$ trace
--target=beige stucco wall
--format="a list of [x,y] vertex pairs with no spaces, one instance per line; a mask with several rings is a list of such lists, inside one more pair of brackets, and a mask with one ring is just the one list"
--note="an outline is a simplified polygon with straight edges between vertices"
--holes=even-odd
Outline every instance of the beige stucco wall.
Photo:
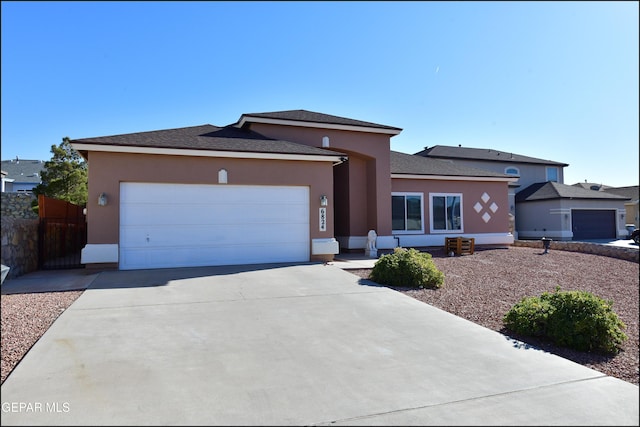
[[[310,195],[310,238],[334,238],[334,218],[332,206],[333,182],[332,162],[320,161],[267,160],[155,155],[90,152],[88,156],[89,190],[87,209],[88,235],[88,244],[119,244],[119,216],[120,182],[129,182],[207,184],[224,185],[218,183],[218,171],[223,168],[228,171],[228,185],[263,185],[308,186]],[[319,231],[319,211],[321,195],[329,195],[329,205],[327,211],[327,227],[325,232]],[[108,196],[108,205],[98,207],[97,200],[102,191]]]
[[[429,234],[429,213],[430,193],[462,193],[462,206],[464,233],[478,234],[483,233],[509,233],[509,211],[507,182],[452,181],[436,180],[420,180],[398,179],[393,178],[392,183],[392,192],[414,192],[423,193],[425,228],[425,234]],[[491,218],[486,224],[482,217],[485,212],[489,212]],[[474,210],[474,206],[478,202],[484,207],[479,213]],[[493,202],[498,208],[495,213],[488,209]],[[490,198],[486,203],[481,199],[485,191]]]
[[626,215],[626,224],[631,224],[635,226],[635,228],[640,228],[640,216],[639,205],[638,200],[634,202],[629,202],[625,203]]
[[330,146],[325,148],[347,154],[349,158],[348,173],[340,173],[340,177],[348,176],[348,181],[340,183],[336,182],[336,185],[348,186],[349,200],[349,208],[339,207],[340,213],[348,212],[349,222],[349,235],[366,235],[369,229],[375,229],[379,235],[391,235],[391,199],[389,195],[391,191],[390,150],[390,136],[386,134],[377,134],[373,133],[276,125],[259,123],[251,123],[250,129],[272,138],[281,139],[321,148],[323,137],[329,137]]

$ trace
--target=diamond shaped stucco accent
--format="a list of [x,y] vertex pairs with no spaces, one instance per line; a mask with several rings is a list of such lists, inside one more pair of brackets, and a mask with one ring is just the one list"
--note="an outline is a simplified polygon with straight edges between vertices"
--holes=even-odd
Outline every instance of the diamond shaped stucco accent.
[[491,218],[491,215],[487,212],[485,212],[482,216],[482,218],[486,224]]
[[490,199],[490,197],[485,191],[481,197],[482,201],[485,203],[487,203]]
[[474,210],[478,213],[480,213],[480,211],[481,211],[483,207],[480,203],[481,202],[477,202],[474,206]]

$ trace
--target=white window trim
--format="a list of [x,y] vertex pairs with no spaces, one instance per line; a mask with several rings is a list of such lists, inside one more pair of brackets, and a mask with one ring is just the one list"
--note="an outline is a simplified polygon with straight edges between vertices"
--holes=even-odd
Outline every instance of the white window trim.
[[[549,182],[560,182],[560,177],[559,168],[557,167],[546,167],[545,172],[546,170],[546,181]],[[556,179],[555,181],[551,181],[549,178],[549,171],[551,170],[555,170],[556,172]]]
[[406,201],[406,196],[420,197],[420,204],[421,226],[421,230],[397,230],[393,229],[391,234],[424,234],[424,226],[425,222],[424,211],[424,193],[414,192],[392,192],[392,196],[405,196],[405,226],[406,228],[407,221],[406,214],[407,216]]
[[[463,193],[429,193],[429,221],[430,233],[435,234],[454,234],[452,233],[460,234],[464,233],[464,220],[463,197]],[[442,230],[433,228],[433,197],[447,197],[449,196],[456,196],[460,198],[460,218],[461,226],[460,230]]]
[[[519,177],[520,175],[520,170],[518,167],[512,166],[508,166],[504,168],[504,173],[508,175],[517,176]],[[511,169],[513,169],[517,172],[515,174],[511,174],[507,171]]]

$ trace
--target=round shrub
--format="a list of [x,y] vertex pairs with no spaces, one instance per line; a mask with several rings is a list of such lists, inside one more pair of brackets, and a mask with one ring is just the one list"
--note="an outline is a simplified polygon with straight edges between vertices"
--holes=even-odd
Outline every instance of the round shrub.
[[427,253],[422,253],[415,249],[395,248],[393,253],[381,256],[374,266],[370,275],[370,279],[376,282],[384,285],[402,287],[431,288],[440,288],[444,282],[444,273],[439,270],[433,262],[431,254]]
[[504,324],[511,330],[521,335],[534,336],[545,336],[549,313],[553,310],[547,299],[542,297],[525,297],[519,303],[515,304],[503,318]]
[[545,292],[539,297],[526,297],[512,307],[503,319],[505,326],[516,333],[532,336],[542,336],[552,340],[555,344],[581,351],[596,351],[613,354],[619,352],[619,346],[629,337],[622,331],[627,327],[612,309],[613,302],[602,299],[588,292],[582,291],[561,291],[558,286],[554,293]]

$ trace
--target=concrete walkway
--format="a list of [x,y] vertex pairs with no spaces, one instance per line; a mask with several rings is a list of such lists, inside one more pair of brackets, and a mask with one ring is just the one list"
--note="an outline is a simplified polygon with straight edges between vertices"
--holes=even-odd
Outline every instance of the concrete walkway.
[[2,425],[506,425],[639,425],[638,387],[554,355],[536,349],[399,293],[363,280],[333,265],[304,264],[103,272],[95,276],[84,293],[60,317],[28,353],[2,386]]

